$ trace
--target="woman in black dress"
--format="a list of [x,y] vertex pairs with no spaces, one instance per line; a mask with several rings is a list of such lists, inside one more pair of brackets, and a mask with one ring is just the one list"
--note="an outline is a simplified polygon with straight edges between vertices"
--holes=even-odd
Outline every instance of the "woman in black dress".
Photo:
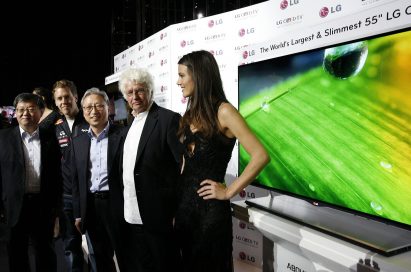
[[46,129],[50,129],[54,130],[55,124],[61,117],[55,106],[51,91],[43,87],[38,87],[33,90],[33,94],[40,96],[43,100],[45,104],[45,108],[42,116],[39,122],[39,127],[41,127]]
[[[189,98],[186,111],[180,123],[179,134],[185,147],[184,160],[179,190],[180,200],[175,220],[175,227],[177,232],[183,259],[184,271],[197,272],[201,271],[214,272],[233,272],[232,251],[232,226],[230,204],[230,199],[246,187],[259,173],[268,162],[269,158],[265,149],[249,128],[239,112],[227,100],[224,93],[218,66],[212,54],[206,51],[196,51],[183,56],[178,63],[178,79],[177,84],[181,87],[183,96]],[[238,178],[226,187],[224,181],[226,170],[237,138],[252,159]]]

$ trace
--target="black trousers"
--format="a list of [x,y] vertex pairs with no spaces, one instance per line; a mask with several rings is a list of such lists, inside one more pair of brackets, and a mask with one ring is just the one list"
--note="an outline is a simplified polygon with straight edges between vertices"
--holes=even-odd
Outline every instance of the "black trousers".
[[112,208],[110,204],[110,200],[108,194],[88,194],[87,211],[85,227],[88,233],[92,247],[94,251],[94,255],[97,268],[97,271],[102,272],[115,272],[116,270],[113,258],[115,252],[120,271],[127,271],[124,255],[124,251],[123,240],[126,239],[123,235],[122,224],[118,217],[111,212]]
[[143,225],[129,224],[127,222],[128,228],[127,232],[129,236],[127,240],[127,262],[132,266],[130,271],[139,272],[162,272],[166,271],[173,272],[182,271],[181,266],[181,257],[178,248],[176,237],[172,231],[165,233],[153,233],[145,229]]
[[10,238],[7,243],[7,247],[9,256],[9,260],[10,272],[23,272],[30,271],[29,264],[29,249],[32,249],[32,255],[34,255],[34,259],[36,271],[55,272],[57,268],[56,259],[53,242],[53,236],[54,218],[49,214],[45,214],[41,207],[41,199],[39,194],[32,194],[24,196],[22,209],[18,223],[10,229]]
[[65,258],[67,272],[82,272],[84,264],[84,256],[82,248],[82,237],[76,228],[74,223],[75,221],[73,211],[72,196],[64,194],[63,197],[63,210],[60,216],[60,230],[62,238],[64,245],[64,260]]

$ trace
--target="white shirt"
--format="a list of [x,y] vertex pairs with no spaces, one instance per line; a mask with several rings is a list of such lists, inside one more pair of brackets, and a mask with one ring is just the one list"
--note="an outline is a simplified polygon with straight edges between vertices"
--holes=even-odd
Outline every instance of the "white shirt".
[[134,174],[134,170],[136,161],[137,151],[139,144],[144,125],[147,119],[148,111],[145,111],[135,116],[134,120],[130,128],[126,137],[124,145],[123,160],[123,181],[124,189],[123,193],[124,197],[124,217],[126,221],[131,224],[142,224],[141,216],[140,214],[135,187]]
[[31,135],[20,127],[19,126],[23,144],[23,148],[25,165],[25,193],[40,193],[41,167],[41,146],[38,127]]
[[68,119],[66,118],[67,123],[69,127],[70,131],[72,131],[73,125],[75,121],[75,119]]

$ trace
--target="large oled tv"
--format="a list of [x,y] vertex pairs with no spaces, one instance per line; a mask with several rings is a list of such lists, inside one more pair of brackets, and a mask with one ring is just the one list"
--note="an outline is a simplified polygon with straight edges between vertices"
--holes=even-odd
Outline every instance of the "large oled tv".
[[[336,208],[369,216],[411,230],[411,29],[398,31],[308,51],[244,65],[238,67],[239,89],[239,109],[249,125],[268,150],[271,158],[270,162],[252,184],[303,199],[329,205]],[[240,174],[250,158],[240,144],[239,159]]]

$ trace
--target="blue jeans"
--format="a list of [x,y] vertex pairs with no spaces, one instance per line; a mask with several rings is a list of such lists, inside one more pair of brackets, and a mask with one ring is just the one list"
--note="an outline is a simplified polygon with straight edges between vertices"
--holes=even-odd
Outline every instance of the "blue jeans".
[[64,194],[63,197],[63,212],[60,218],[60,226],[61,236],[63,240],[64,245],[65,259],[68,272],[82,272],[84,263],[84,256],[82,248],[82,239],[81,235],[76,228],[74,223],[75,221],[73,214],[72,196]]

